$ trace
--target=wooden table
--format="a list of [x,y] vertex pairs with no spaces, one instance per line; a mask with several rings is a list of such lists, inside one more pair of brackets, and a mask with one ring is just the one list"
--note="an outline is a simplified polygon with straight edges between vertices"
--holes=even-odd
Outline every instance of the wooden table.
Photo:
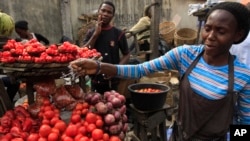
[[45,79],[56,79],[61,77],[62,75],[62,73],[68,73],[69,71],[67,64],[55,64],[57,63],[51,64],[30,64],[15,63],[11,64],[1,64],[0,67],[3,71],[3,73],[11,77],[15,77],[15,79],[20,79],[26,82],[26,88],[28,100],[29,105],[30,104],[34,103],[34,91],[33,86],[35,83]]

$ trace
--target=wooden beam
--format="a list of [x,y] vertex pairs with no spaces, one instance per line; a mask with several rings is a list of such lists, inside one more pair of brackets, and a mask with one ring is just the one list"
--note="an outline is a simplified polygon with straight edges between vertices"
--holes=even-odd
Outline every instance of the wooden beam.
[[152,13],[150,33],[150,49],[152,50],[152,54],[150,55],[150,59],[154,59],[154,58],[158,57],[158,52],[159,36],[159,27],[161,11],[162,0],[151,0],[152,3],[160,3],[158,4],[157,5],[152,7]]

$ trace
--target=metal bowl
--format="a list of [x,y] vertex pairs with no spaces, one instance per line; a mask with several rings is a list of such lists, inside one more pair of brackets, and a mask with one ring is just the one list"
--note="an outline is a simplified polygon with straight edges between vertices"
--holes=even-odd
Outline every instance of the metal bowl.
[[[131,95],[131,102],[134,106],[136,108],[139,110],[148,111],[152,110],[156,110],[162,108],[166,101],[166,97],[168,92],[170,89],[170,87],[166,85],[154,83],[139,83],[135,84],[132,84],[128,86],[128,89]],[[148,93],[142,92],[138,92],[135,90],[143,89],[145,88],[159,89],[162,91],[158,92],[152,92]]]

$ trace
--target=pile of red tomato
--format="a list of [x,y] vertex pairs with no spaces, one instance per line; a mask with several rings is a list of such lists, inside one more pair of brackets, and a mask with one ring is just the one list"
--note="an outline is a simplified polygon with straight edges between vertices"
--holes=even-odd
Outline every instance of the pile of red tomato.
[[12,39],[7,41],[7,43],[3,46],[3,50],[0,54],[0,61],[3,63],[13,63],[17,62],[28,63],[65,63],[69,62],[78,58],[97,58],[101,56],[101,54],[94,49],[90,49],[86,47],[81,48],[76,45],[69,42],[65,42],[60,45],[52,44],[48,46],[45,46],[37,41],[36,39],[32,39],[25,43],[17,42]]
[[[88,97],[91,102],[86,99],[87,97],[77,103],[73,110],[69,113],[67,113],[71,115],[66,119],[62,118],[61,112],[54,104],[49,98],[44,98],[39,106],[39,112],[35,115],[28,112],[30,111],[19,105],[12,110],[7,111],[0,119],[0,140],[3,141],[119,141],[124,140],[125,134],[128,129],[127,124],[127,119],[125,113],[126,108],[124,104],[125,97],[116,92],[112,91],[113,92],[107,92],[102,97],[96,93],[87,93]],[[99,105],[103,102],[109,105],[104,109],[105,105]],[[108,100],[108,98],[117,99],[113,101]],[[119,111],[119,116],[115,113]],[[100,99],[95,98],[98,95]],[[102,101],[107,98],[106,102]]]
[[162,90],[161,89],[149,88],[141,88],[143,89],[139,89],[135,90],[135,92],[144,93],[155,93],[162,92]]

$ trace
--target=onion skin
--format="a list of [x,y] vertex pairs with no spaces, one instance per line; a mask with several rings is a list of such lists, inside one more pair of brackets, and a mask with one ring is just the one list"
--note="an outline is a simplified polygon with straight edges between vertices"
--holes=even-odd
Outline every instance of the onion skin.
[[114,135],[118,135],[121,131],[120,125],[111,125],[109,128],[109,132]]
[[109,102],[111,102],[114,108],[118,108],[122,106],[121,100],[119,98],[115,97]]
[[106,99],[107,100],[110,95],[111,95],[113,94],[109,91],[104,92],[104,96],[103,94],[104,99]]
[[105,114],[104,121],[106,125],[111,125],[115,123],[115,118],[113,114],[107,114],[106,116]]
[[109,111],[112,111],[113,110],[113,106],[111,102],[106,102],[106,104],[108,108]]
[[121,113],[118,111],[114,111],[113,115],[114,115],[116,121],[119,121],[121,118]]
[[92,97],[90,101],[90,103],[94,105],[99,102],[100,102],[101,98],[101,95],[99,93],[95,93]]
[[127,105],[122,105],[120,109],[119,110],[121,114],[125,114],[127,109],[126,106]]
[[108,111],[108,106],[102,102],[98,102],[95,106],[96,109],[99,114],[106,114]]
[[120,94],[116,97],[119,99],[120,99],[121,103],[124,104],[125,104],[126,100],[125,96]]
[[127,115],[125,114],[123,114],[122,117],[122,121],[123,123],[127,123],[128,119]]

